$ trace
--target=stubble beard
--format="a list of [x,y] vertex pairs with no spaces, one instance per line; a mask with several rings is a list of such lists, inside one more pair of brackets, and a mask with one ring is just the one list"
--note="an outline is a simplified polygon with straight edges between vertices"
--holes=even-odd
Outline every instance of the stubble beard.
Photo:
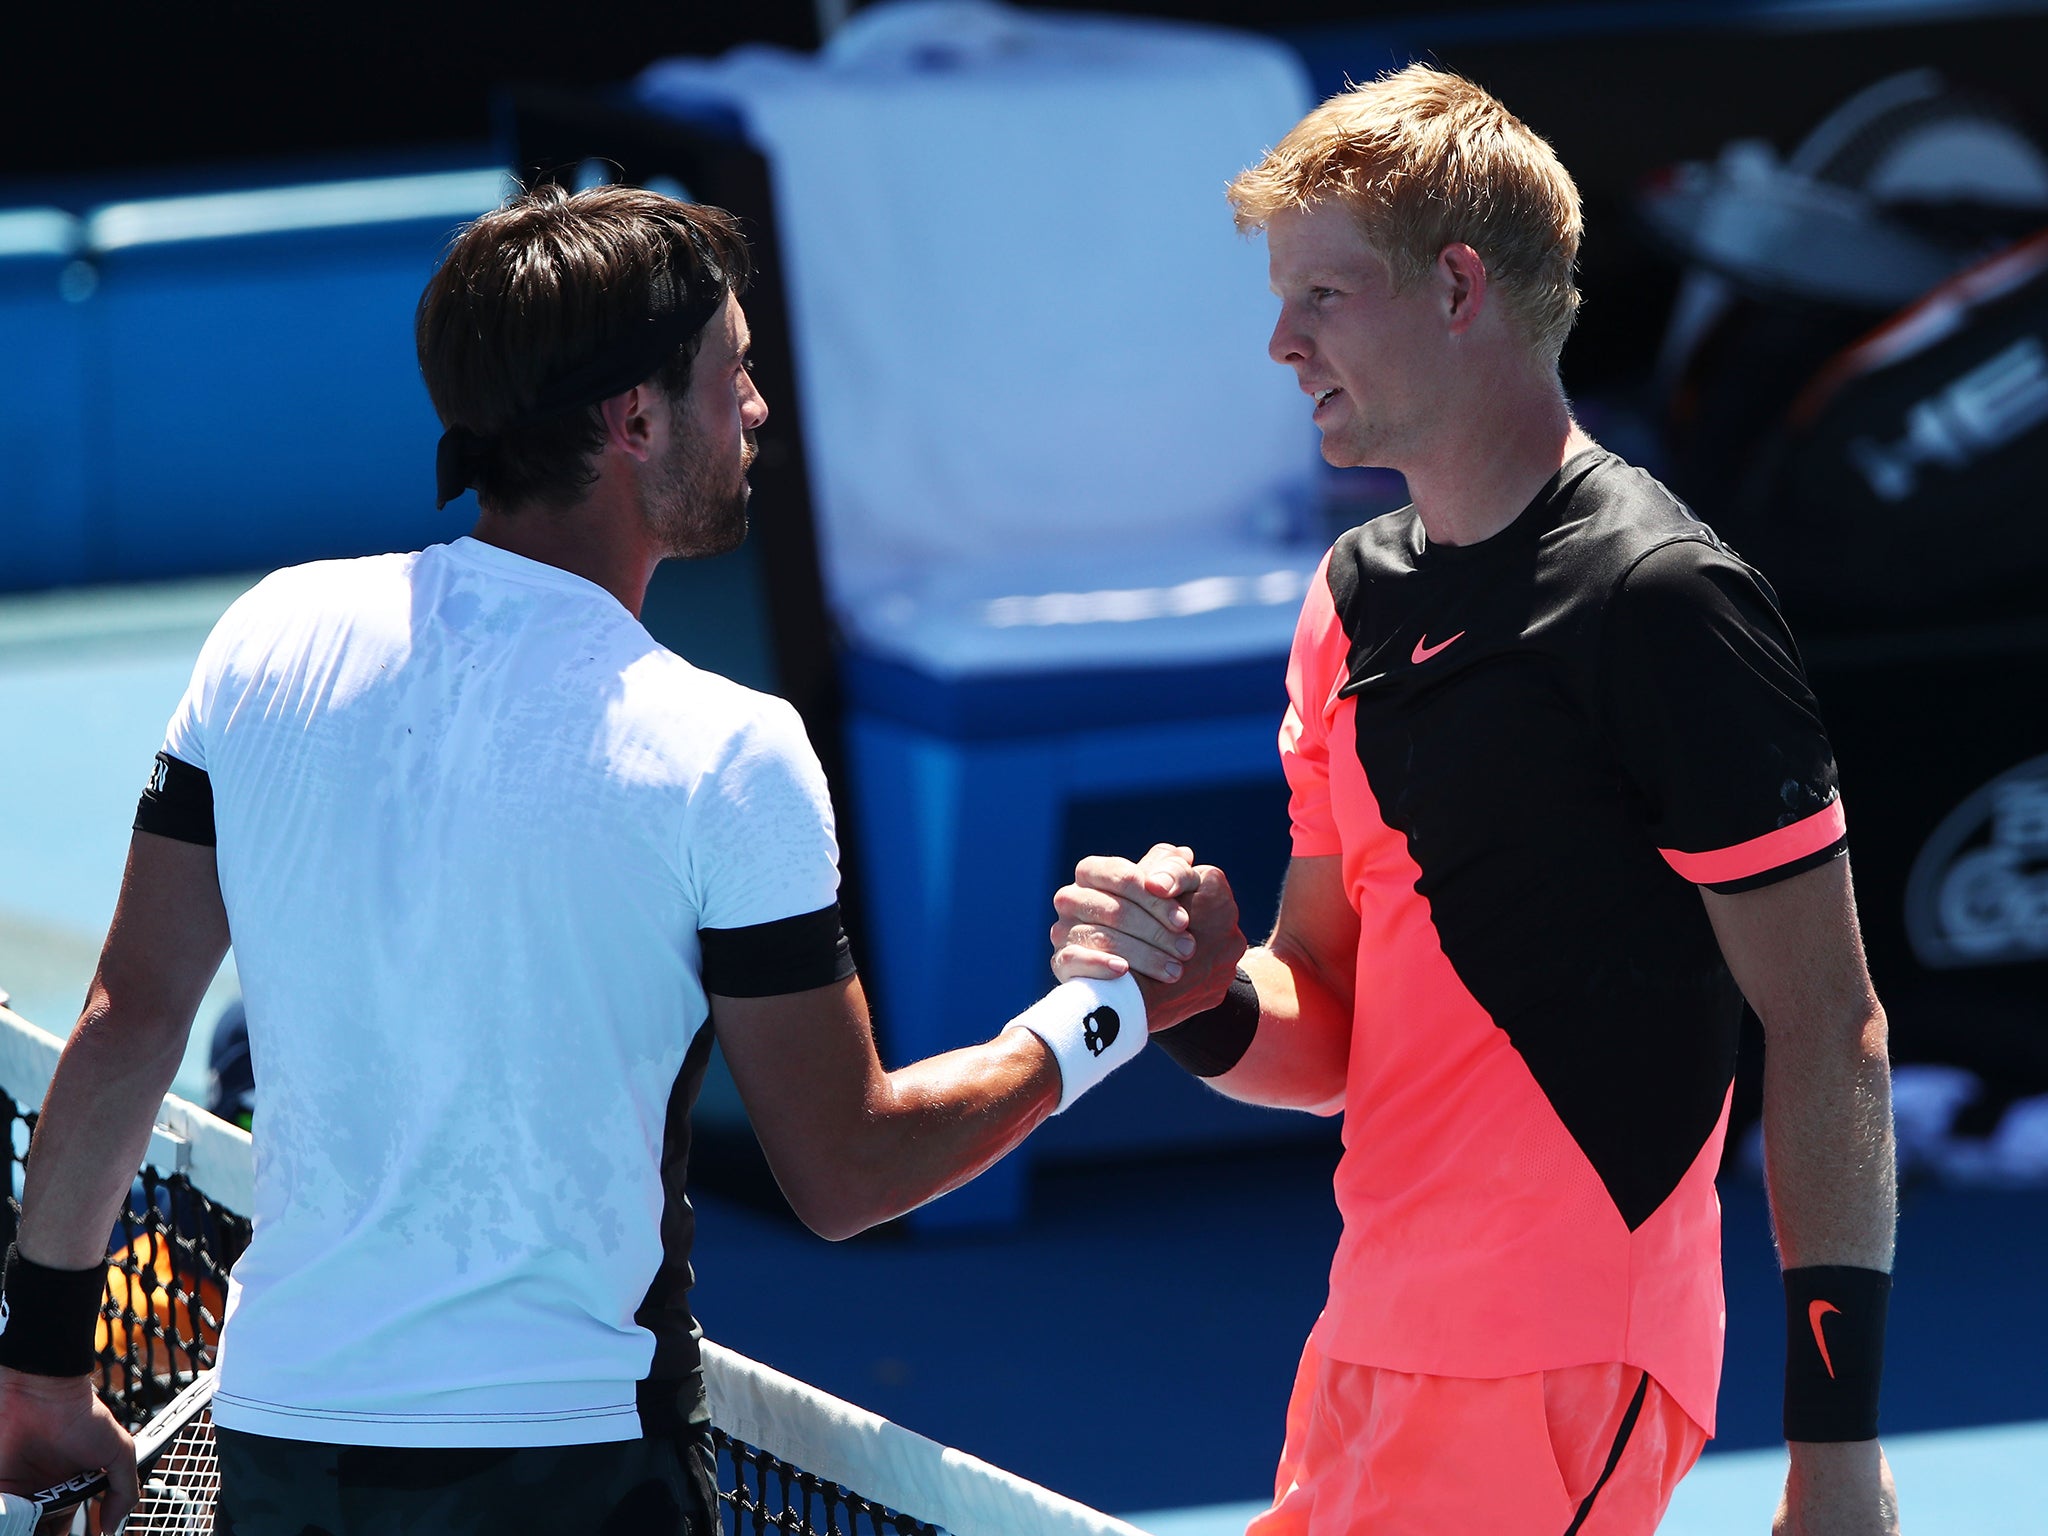
[[751,493],[746,474],[759,453],[753,432],[745,432],[738,464],[717,464],[697,435],[687,430],[678,432],[671,450],[649,488],[646,516],[666,558],[706,558],[732,551],[742,545],[748,531],[747,507]]
[[1369,434],[1354,429],[1336,434],[1324,433],[1321,444],[1322,455],[1327,464],[1337,468],[1351,468],[1368,466],[1374,462],[1373,445],[1369,440]]
[[1352,400],[1350,416],[1333,431],[1323,432],[1321,447],[1324,462],[1338,468],[1394,468],[1394,460],[1404,458],[1400,446],[1406,438],[1399,421],[1376,415],[1370,418],[1358,413],[1358,401]]

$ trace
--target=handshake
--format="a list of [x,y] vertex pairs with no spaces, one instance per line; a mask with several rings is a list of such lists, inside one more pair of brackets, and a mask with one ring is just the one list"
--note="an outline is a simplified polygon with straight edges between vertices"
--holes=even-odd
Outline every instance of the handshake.
[[1133,976],[1144,997],[1150,1031],[1155,1033],[1221,1004],[1247,946],[1238,924],[1238,909],[1228,881],[1218,867],[1195,864],[1188,847],[1156,844],[1138,861],[1094,855],[1077,864],[1073,881],[1053,896],[1058,919],[1051,929],[1052,967],[1060,981]]

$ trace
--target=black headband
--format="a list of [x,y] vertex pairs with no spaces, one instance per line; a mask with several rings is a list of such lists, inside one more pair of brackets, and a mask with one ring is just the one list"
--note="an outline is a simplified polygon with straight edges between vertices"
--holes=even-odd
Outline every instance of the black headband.
[[[489,444],[499,434],[583,409],[631,389],[659,371],[688,340],[700,333],[722,306],[730,289],[714,266],[710,274],[716,282],[706,292],[664,312],[652,314],[604,350],[543,386],[529,408],[485,434],[457,425],[445,430],[436,451],[437,511],[475,483],[486,466]],[[664,282],[657,287],[656,303],[666,296]]]

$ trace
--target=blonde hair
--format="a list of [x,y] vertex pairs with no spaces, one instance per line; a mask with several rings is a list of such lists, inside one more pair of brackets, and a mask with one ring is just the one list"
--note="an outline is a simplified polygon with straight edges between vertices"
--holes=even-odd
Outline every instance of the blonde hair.
[[1583,226],[1577,189],[1550,146],[1483,89],[1457,75],[1419,63],[1334,95],[1308,114],[1259,164],[1241,173],[1227,189],[1240,230],[1263,228],[1281,209],[1306,209],[1334,197],[1352,209],[1368,242],[1388,265],[1398,292],[1425,275],[1446,245],[1463,242],[1477,251],[1522,334],[1554,363],[1574,322],[1581,298],[1572,279]]

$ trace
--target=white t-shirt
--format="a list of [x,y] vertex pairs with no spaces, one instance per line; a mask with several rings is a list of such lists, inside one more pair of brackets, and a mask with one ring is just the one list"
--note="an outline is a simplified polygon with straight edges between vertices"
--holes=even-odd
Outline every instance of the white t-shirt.
[[656,643],[610,594],[585,579],[467,538],[418,553],[307,565],[275,573],[234,605],[210,637],[167,734],[165,753],[208,773],[214,797],[218,870],[245,996],[257,1086],[255,1235],[231,1286],[215,1415],[223,1426],[283,1438],[394,1446],[510,1446],[598,1442],[639,1436],[636,1384],[649,1374],[656,1337],[634,1319],[664,1261],[662,1153],[673,1091],[706,1015],[699,930],[749,927],[831,907],[838,889],[833,823],[822,772],[791,706],[695,668]]

